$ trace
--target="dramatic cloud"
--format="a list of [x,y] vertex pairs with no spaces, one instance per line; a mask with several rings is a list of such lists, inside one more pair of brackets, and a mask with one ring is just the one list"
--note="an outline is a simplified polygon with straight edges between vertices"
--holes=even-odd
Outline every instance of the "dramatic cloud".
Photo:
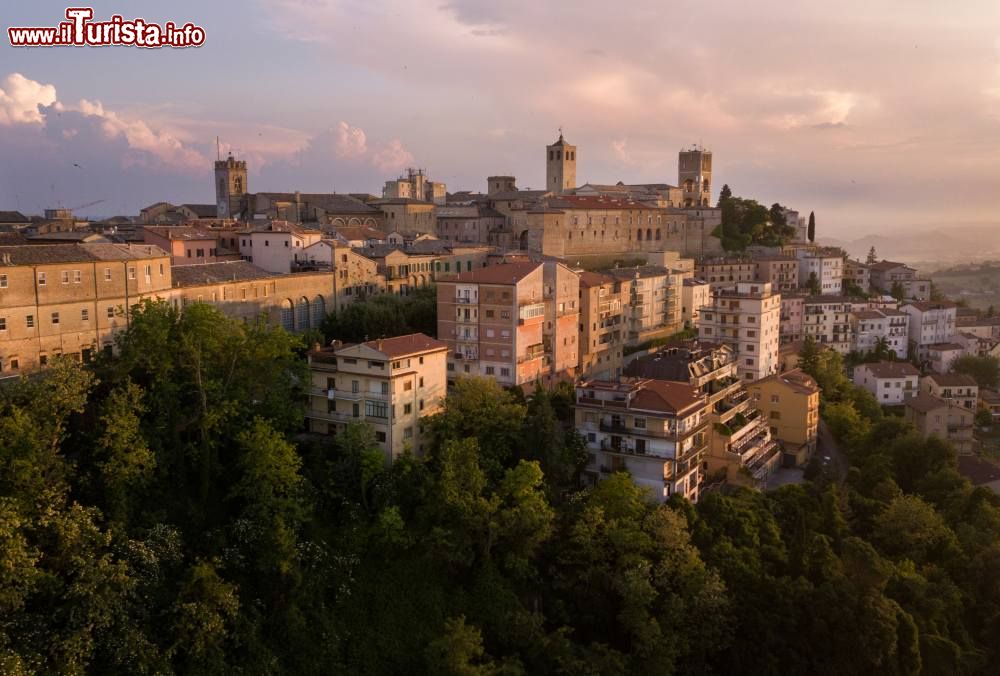
[[354,158],[364,156],[367,152],[367,144],[366,135],[363,129],[352,126],[346,122],[342,121],[338,124],[337,131],[337,156],[341,158]]
[[0,89],[0,125],[9,125],[23,123],[40,124],[43,120],[38,107],[52,105],[56,100],[56,91],[54,86],[41,84],[28,79],[19,73],[12,73],[6,77]]

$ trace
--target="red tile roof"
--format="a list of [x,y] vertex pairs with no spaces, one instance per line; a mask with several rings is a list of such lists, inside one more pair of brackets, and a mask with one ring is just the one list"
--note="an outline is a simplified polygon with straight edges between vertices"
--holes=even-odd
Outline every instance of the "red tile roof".
[[415,333],[407,335],[370,341],[364,343],[367,347],[381,352],[391,358],[397,358],[405,356],[448,349],[447,344],[421,333]]
[[630,408],[634,408],[678,414],[683,414],[705,402],[704,396],[700,394],[698,388],[687,383],[658,380],[644,380],[639,385],[639,391],[632,399]]
[[488,284],[515,284],[542,265],[538,262],[518,262],[495,265],[459,274],[441,281],[451,281]]

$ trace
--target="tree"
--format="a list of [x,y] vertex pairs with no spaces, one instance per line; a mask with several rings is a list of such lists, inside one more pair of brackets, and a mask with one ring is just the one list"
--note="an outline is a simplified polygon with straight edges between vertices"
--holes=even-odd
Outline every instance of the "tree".
[[896,357],[896,353],[892,350],[886,337],[882,336],[878,336],[876,339],[874,348],[871,355],[873,360],[878,361],[894,361]]
[[815,295],[819,295],[821,292],[821,285],[816,272],[810,272],[807,284],[810,294]]
[[732,198],[732,192],[728,184],[724,184],[720,192],[717,206],[721,209],[727,201]]
[[815,241],[815,230],[816,226],[815,219],[815,214],[811,210],[808,221],[807,234],[808,239],[811,243]]
[[906,290],[904,286],[899,280],[893,282],[890,291],[890,295],[894,298],[899,302],[903,302],[906,297]]
[[975,379],[978,385],[985,388],[996,388],[1000,383],[1000,359],[990,355],[963,355],[955,360],[951,365],[954,372],[968,375]]
[[871,246],[867,256],[866,263],[868,265],[872,265],[877,262],[877,256],[875,247]]
[[798,367],[808,374],[815,378],[818,372],[819,358],[820,350],[815,340],[812,335],[807,335],[803,341],[802,349],[799,354]]

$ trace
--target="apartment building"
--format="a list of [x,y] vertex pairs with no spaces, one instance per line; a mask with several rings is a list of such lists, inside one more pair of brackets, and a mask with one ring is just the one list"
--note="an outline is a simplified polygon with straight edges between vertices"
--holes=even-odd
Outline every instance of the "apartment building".
[[446,366],[448,348],[446,344],[420,333],[353,344],[343,344],[338,341],[329,346],[311,350],[308,355],[310,378],[309,404],[306,415],[310,431],[334,435],[352,423],[365,422],[374,428],[376,441],[385,454],[386,462],[390,463],[408,451],[420,456],[426,452],[429,441],[421,426],[421,419],[440,411],[447,387]]
[[959,373],[949,373],[945,374],[931,374],[920,378],[920,391],[950,402],[975,412],[978,406],[979,394],[979,388],[975,379],[968,375]]
[[909,343],[915,354],[920,359],[928,359],[929,349],[933,344],[950,342],[956,331],[956,304],[949,302],[915,301],[902,305],[899,309],[909,316]]
[[807,293],[791,292],[785,292],[781,294],[780,324],[779,328],[780,344],[785,345],[803,340],[803,327],[804,305]]
[[700,339],[706,342],[724,343],[732,348],[737,356],[739,377],[744,380],[757,380],[777,372],[780,328],[781,296],[773,292],[769,282],[744,282],[729,288],[716,290],[711,304],[702,309],[698,333]]
[[890,261],[882,261],[870,265],[870,272],[871,288],[887,294],[892,292],[893,287],[898,284],[902,287],[903,298],[912,300],[925,301],[930,299],[930,280],[918,278],[917,270],[904,264]]
[[853,380],[854,384],[870,392],[881,405],[898,405],[918,394],[920,373],[913,365],[907,362],[886,362],[882,362],[862,364],[855,367],[853,374]]
[[323,233],[318,230],[309,229],[283,221],[271,221],[264,224],[255,225],[239,234],[239,252],[242,258],[260,268],[270,272],[282,274],[290,273],[299,262],[307,259],[303,250],[323,239]]
[[681,291],[684,273],[659,266],[647,265],[629,268],[617,268],[607,272],[622,285],[623,294],[627,291],[627,329],[626,344],[636,345],[651,339],[670,335],[677,332],[681,327]]
[[701,309],[711,303],[711,286],[703,280],[687,277],[682,280],[681,295],[681,318],[684,328],[695,328],[697,324]]
[[625,323],[626,306],[622,296],[622,284],[610,276],[592,272],[581,272],[579,278],[580,297],[579,372],[580,378],[610,380],[620,377],[622,370],[626,328]]
[[803,302],[803,338],[810,336],[819,344],[830,348],[841,354],[847,354],[851,348],[851,332],[850,315],[852,307],[850,299],[838,296],[826,296],[820,295],[807,297]]
[[721,288],[732,287],[735,283],[757,281],[756,274],[757,265],[754,260],[747,258],[712,258],[697,262],[695,268],[695,275],[709,283],[710,287],[714,291]]
[[696,387],[707,399],[710,421],[708,450],[701,470],[713,479],[724,477],[731,483],[743,484],[749,476],[752,486],[761,487],[780,460],[780,453],[760,413],[749,396],[745,381],[738,377],[736,357],[729,346],[691,340],[665,346],[661,350],[631,362],[626,369],[626,376],[687,383]]
[[87,361],[100,349],[112,349],[116,334],[128,327],[130,308],[144,298],[167,298],[171,292],[170,254],[156,246],[103,243],[10,246],[0,247],[0,376],[11,375],[45,365],[52,356],[67,355]]
[[810,287],[810,279],[815,278],[818,285],[818,290],[821,295],[841,295],[842,289],[844,257],[838,250],[810,249],[803,248],[796,251],[798,262],[798,285],[803,288]]
[[844,260],[843,273],[843,280],[846,287],[849,282],[867,294],[871,289],[871,272],[869,264],[848,258]]
[[861,353],[868,353],[876,349],[881,340],[900,360],[906,359],[908,353],[909,317],[905,312],[889,309],[854,310],[849,314],[851,345],[850,351]]
[[783,292],[792,291],[799,288],[799,262],[794,256],[762,256],[753,258],[754,270],[754,281],[769,282],[774,290]]
[[783,463],[787,466],[805,467],[816,448],[818,434],[820,389],[814,379],[800,370],[796,369],[770,376],[749,385],[748,390],[755,405],[769,425],[772,437],[781,443],[783,454]]
[[917,396],[907,399],[904,411],[904,419],[909,422],[925,437],[935,436],[950,443],[960,453],[970,453],[974,450],[976,442],[974,436],[974,419],[975,411],[968,409],[953,402],[944,400],[921,391]]
[[627,379],[620,382],[604,381],[583,381],[576,387],[575,428],[585,437],[589,458],[585,475],[594,483],[615,472],[626,471],[638,485],[648,489],[652,497],[662,502],[674,494],[680,494],[693,502],[697,502],[700,486],[700,465],[707,448],[709,421],[707,398],[694,386],[685,383],[643,379]]
[[448,366],[449,378],[465,375],[491,377],[504,386],[509,386],[574,376],[579,363],[580,288],[578,275],[563,264],[554,261],[501,264],[440,278],[437,285],[438,301],[438,335],[449,347]]
[[364,255],[376,262],[378,273],[385,277],[386,292],[398,295],[408,295],[415,289],[433,284],[435,263],[438,255],[417,251],[410,251],[395,245],[380,245],[362,250]]

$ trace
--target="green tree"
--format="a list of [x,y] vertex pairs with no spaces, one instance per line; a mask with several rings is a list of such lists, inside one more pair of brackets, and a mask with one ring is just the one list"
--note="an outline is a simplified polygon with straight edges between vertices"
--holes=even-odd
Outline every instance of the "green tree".
[[810,242],[815,242],[815,227],[816,229],[815,215],[813,211],[811,211],[809,216],[807,230],[807,237]]
[[876,250],[874,246],[871,246],[866,259],[866,265],[874,265],[877,261],[877,255]]
[[819,279],[815,272],[810,272],[807,282],[807,287],[811,295],[819,295],[821,292],[821,287]]
[[719,195],[719,199],[717,205],[720,209],[732,196],[732,192],[728,184],[724,184],[721,190]]
[[974,378],[980,387],[989,388],[996,388],[1000,383],[1000,359],[990,355],[963,355],[955,360],[952,364],[952,370],[957,373],[965,374]]
[[894,281],[891,287],[890,291],[890,295],[894,298],[899,302],[903,302],[906,297],[906,291],[904,285],[899,281]]

